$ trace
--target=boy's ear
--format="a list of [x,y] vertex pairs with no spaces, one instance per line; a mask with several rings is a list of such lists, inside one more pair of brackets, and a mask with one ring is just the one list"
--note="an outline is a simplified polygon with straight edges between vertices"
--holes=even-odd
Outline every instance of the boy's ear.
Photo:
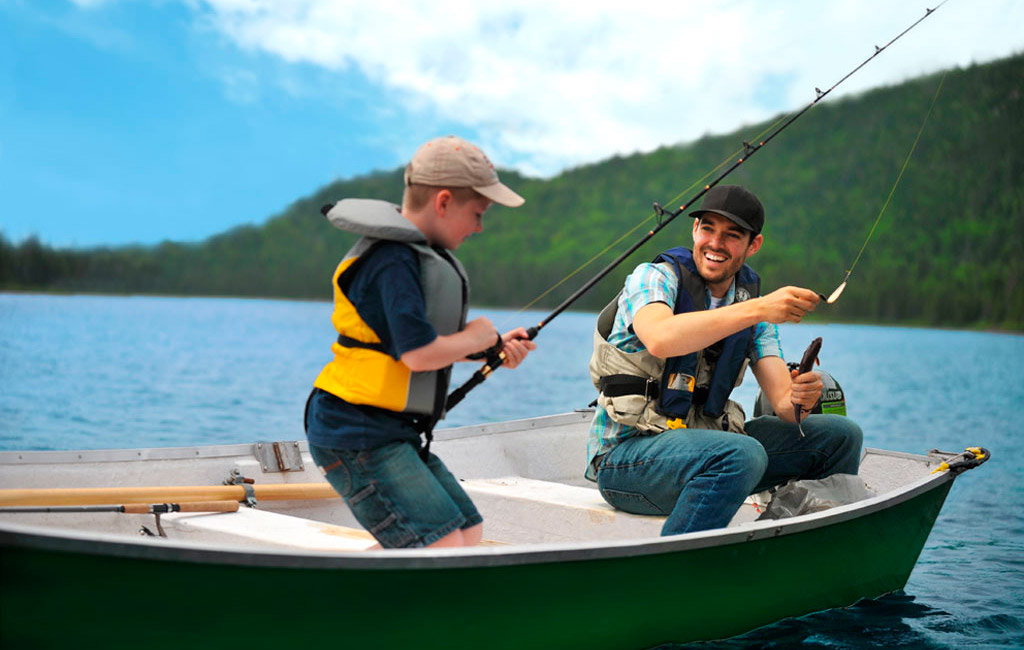
[[454,198],[450,190],[446,189],[441,189],[435,194],[433,202],[436,214],[440,217],[444,217],[448,207],[450,206]]

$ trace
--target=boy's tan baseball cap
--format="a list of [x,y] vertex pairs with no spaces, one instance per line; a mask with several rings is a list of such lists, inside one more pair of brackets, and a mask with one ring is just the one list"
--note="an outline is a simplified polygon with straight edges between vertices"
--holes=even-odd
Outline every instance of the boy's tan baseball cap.
[[412,184],[451,188],[470,187],[493,202],[509,207],[520,207],[525,201],[522,197],[500,182],[495,169],[485,154],[476,146],[457,136],[444,136],[428,141],[417,150],[405,170],[405,182],[407,186]]

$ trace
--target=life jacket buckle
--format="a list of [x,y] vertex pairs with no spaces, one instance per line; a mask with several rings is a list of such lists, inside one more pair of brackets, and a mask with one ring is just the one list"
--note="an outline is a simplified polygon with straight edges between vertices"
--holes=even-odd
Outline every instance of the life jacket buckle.
[[644,395],[645,401],[649,401],[660,395],[659,384],[658,380],[650,378],[648,378],[645,383],[644,390]]

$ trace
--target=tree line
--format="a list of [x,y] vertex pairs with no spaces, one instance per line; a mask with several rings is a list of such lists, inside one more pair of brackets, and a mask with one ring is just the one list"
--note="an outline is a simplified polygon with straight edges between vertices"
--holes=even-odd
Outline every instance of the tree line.
[[[1024,286],[1020,283],[1024,237],[1024,158],[1015,143],[1024,142],[1024,54],[998,61],[950,71],[914,155],[854,273],[843,299],[827,311],[831,320],[1024,330]],[[767,290],[792,283],[827,293],[840,281],[858,253],[897,178],[941,78],[938,73],[817,106],[725,181],[745,185],[759,195],[766,208],[765,245],[752,261]],[[526,205],[511,211],[495,205],[485,216],[486,236],[470,239],[458,252],[473,280],[472,301],[475,306],[523,307],[575,272],[571,278],[534,304],[538,309],[553,307],[653,226],[653,201],[673,209],[697,190],[676,196],[711,170],[775,122],[777,118],[723,135],[574,168],[550,179],[527,178],[505,171],[501,178],[527,199]],[[350,196],[401,201],[402,169],[334,182],[301,199],[260,226],[240,226],[201,242],[76,250],[52,248],[32,237],[16,245],[0,235],[0,290],[235,296],[330,299],[330,273],[355,238],[328,225],[319,207]],[[596,311],[615,295],[629,269],[668,247],[690,243],[690,220],[681,216],[573,306]],[[634,228],[620,243],[597,255]]]

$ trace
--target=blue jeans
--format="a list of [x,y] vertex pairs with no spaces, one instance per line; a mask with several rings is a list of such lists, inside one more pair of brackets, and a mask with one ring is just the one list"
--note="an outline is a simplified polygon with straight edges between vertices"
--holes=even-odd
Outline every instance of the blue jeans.
[[601,457],[597,464],[597,480],[600,493],[610,505],[630,513],[667,516],[661,535],[671,535],[725,527],[748,495],[792,479],[820,479],[835,473],[857,474],[861,454],[862,432],[857,424],[842,416],[817,414],[808,416],[803,422],[804,439],[800,437],[797,427],[774,416],[759,417],[744,424],[747,435],[720,431],[689,429],[670,430],[659,434],[629,438]]
[[310,443],[311,455],[330,483],[344,500],[360,524],[370,532],[383,548],[411,548],[427,546],[454,531],[481,523],[482,519],[471,500],[455,478],[436,455],[430,453],[427,462],[422,461],[416,446],[406,441],[395,441],[374,449],[356,450],[323,448]]

